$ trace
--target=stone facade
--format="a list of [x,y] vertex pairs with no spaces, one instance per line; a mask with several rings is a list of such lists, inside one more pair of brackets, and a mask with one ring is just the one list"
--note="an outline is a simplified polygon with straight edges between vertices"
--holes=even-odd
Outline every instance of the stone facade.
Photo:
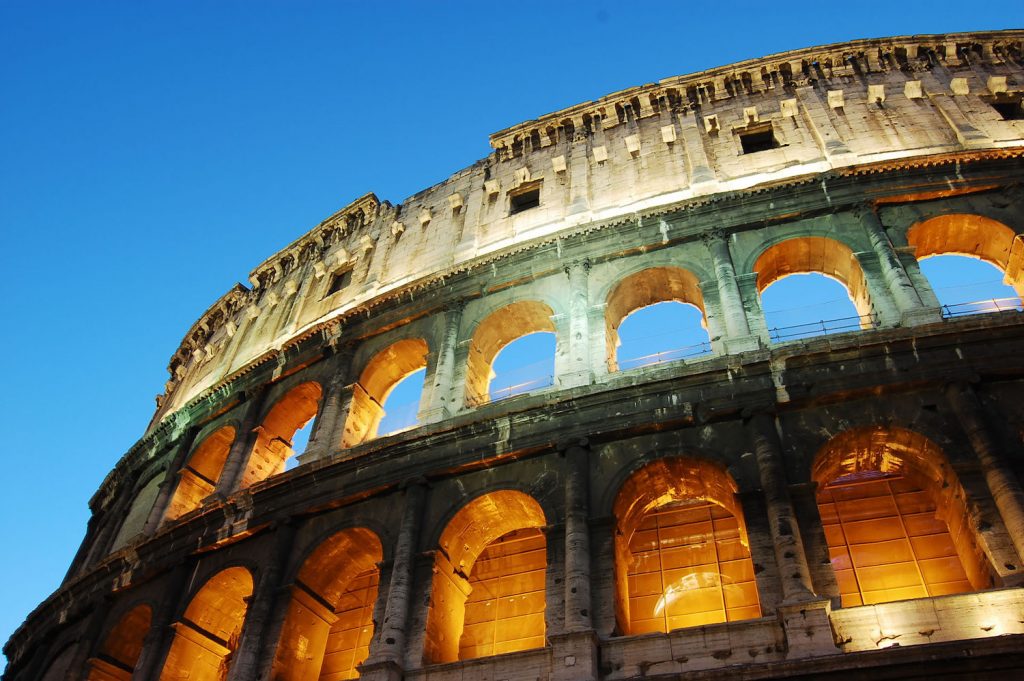
[[[198,319],[169,363],[170,377],[148,432],[119,462],[91,501],[93,518],[66,581],[7,642],[8,679],[316,679],[321,677],[316,645],[355,656],[361,678],[386,680],[720,678],[1000,678],[1024,671],[1024,383],[1024,319],[1015,311],[976,315],[945,315],[917,260],[941,253],[967,254],[992,262],[1024,294],[1022,31],[869,40],[797,51],[628,90],[495,133],[491,156],[395,206],[367,194],[264,262]],[[933,498],[970,584],[954,592],[852,605],[832,547],[821,491],[865,471],[910,481]],[[639,633],[627,570],[631,523],[670,499],[674,507],[696,499],[731,519],[757,612],[716,622]],[[469,658],[457,640],[472,599],[474,562],[510,531],[541,557],[526,624],[495,624],[541,631],[538,644]],[[859,330],[780,343],[765,324],[759,292],[792,272],[823,272],[845,284],[860,315]],[[617,326],[631,311],[667,299],[699,307],[709,333],[711,354],[650,367],[621,369],[615,355]],[[491,362],[505,343],[537,330],[556,334],[554,385],[503,401],[487,398]],[[427,372],[417,428],[375,438],[385,398],[398,379],[423,367]],[[295,429],[313,417],[313,435],[296,468],[285,470]],[[345,618],[352,618],[352,645],[341,642]]]

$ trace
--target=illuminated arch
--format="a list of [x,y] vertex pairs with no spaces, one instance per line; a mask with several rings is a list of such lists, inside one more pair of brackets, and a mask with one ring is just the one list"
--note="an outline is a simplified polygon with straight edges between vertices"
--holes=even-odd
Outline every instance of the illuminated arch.
[[477,327],[471,339],[467,363],[466,402],[469,407],[487,403],[490,384],[493,377],[492,366],[497,354],[506,346],[520,337],[539,332],[555,333],[556,329],[552,320],[553,312],[549,306],[539,301],[521,301],[503,307],[488,315]]
[[166,520],[173,520],[199,507],[204,499],[214,492],[218,482],[237,430],[232,426],[223,426],[205,438],[193,451],[185,465],[179,472],[179,480],[173,496],[168,506],[165,516]]
[[861,326],[871,327],[870,318],[872,307],[865,275],[854,253],[848,246],[834,239],[822,237],[797,237],[782,241],[768,248],[758,257],[753,266],[753,270],[756,274],[756,285],[759,295],[763,293],[771,284],[789,275],[797,274],[818,273],[837,281],[845,287],[852,302],[862,320]]
[[135,607],[122,616],[115,626],[109,631],[95,657],[89,660],[89,669],[87,681],[130,681],[134,670],[142,651],[144,640],[149,631],[151,623],[151,608],[143,604]]
[[160,681],[178,681],[185,678],[191,681],[220,681],[226,677],[239,641],[247,610],[248,601],[253,591],[252,574],[244,567],[232,567],[219,572],[209,579],[191,600],[181,619],[173,625],[174,637],[160,676]]
[[255,483],[283,472],[288,458],[295,454],[292,448],[292,441],[296,432],[316,416],[322,392],[321,386],[317,383],[310,381],[294,387],[278,400],[266,415],[258,430],[257,438],[240,485],[243,489]]
[[449,522],[441,536],[435,562],[424,649],[425,663],[447,662],[540,647],[545,645],[545,594],[546,542],[540,528],[546,525],[544,513],[536,500],[523,492],[502,489],[479,497],[462,508]]
[[401,340],[385,348],[372,357],[362,372],[354,390],[343,434],[342,447],[351,447],[375,437],[384,412],[383,405],[391,391],[401,380],[426,366],[428,350],[427,342],[420,338]]
[[617,349],[619,345],[618,329],[624,320],[635,311],[659,303],[672,301],[692,305],[700,311],[706,328],[706,313],[703,296],[696,275],[686,270],[674,267],[653,267],[633,274],[620,281],[609,294],[605,310],[606,344],[606,357],[610,371],[616,371],[618,367]]
[[849,430],[834,437],[819,451],[812,469],[812,478],[819,486],[817,501],[844,607],[963,592],[984,588],[989,582],[988,566],[968,517],[964,491],[939,446],[919,433],[899,428],[866,427]]
[[358,678],[357,665],[366,659],[374,629],[372,617],[378,589],[378,563],[383,559],[381,542],[375,533],[365,528],[353,528],[340,531],[321,543],[305,561],[296,578],[278,646],[271,676],[276,681],[335,681]]
[[934,217],[913,225],[907,233],[907,241],[914,250],[914,255],[919,260],[938,255],[958,255],[976,258],[992,264],[1004,273],[1004,283],[1014,288],[1019,296],[1024,296],[1024,243],[1011,228],[995,220],[974,214],[953,214]]
[[631,475],[618,492],[613,509],[616,520],[615,565],[617,587],[616,612],[620,628],[626,635],[667,631],[677,628],[760,617],[760,606],[742,510],[736,498],[736,485],[726,471],[714,463],[688,458],[664,458],[649,463]]

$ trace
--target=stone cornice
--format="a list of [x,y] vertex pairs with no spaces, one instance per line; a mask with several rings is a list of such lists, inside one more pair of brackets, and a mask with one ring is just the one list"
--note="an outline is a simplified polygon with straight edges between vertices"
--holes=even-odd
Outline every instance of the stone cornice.
[[503,157],[512,156],[514,147],[535,134],[543,147],[551,144],[550,131],[568,121],[575,130],[581,130],[598,121],[604,130],[624,122],[630,117],[641,118],[657,115],[662,107],[668,106],[676,110],[686,110],[702,102],[712,102],[730,98],[738,94],[752,94],[792,85],[806,84],[821,77],[828,79],[859,73],[878,73],[896,70],[910,72],[930,69],[936,62],[955,67],[975,58],[989,64],[1003,63],[1009,51],[1021,55],[1024,30],[997,31],[908,36],[858,40],[800,49],[748,60],[687,75],[670,77],[657,82],[626,89],[590,102],[581,103],[492,133],[489,144]]

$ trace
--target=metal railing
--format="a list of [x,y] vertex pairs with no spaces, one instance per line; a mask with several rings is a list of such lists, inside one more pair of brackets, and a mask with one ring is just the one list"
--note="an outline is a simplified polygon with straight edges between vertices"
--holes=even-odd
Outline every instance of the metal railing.
[[709,354],[712,350],[710,342],[704,342],[698,344],[659,352],[638,357],[618,360],[619,369],[624,370],[655,365]]
[[774,327],[768,330],[771,342],[778,342],[860,330],[867,328],[876,328],[878,324],[878,317],[876,313],[850,317],[846,317],[781,327]]
[[942,314],[943,318],[950,318],[968,315],[1007,311],[1024,311],[1024,305],[1019,297],[1009,297],[1007,298],[993,299],[941,305]]
[[495,390],[490,391],[490,399],[492,402],[497,401],[549,386],[553,384],[553,375],[549,374],[543,376],[539,376],[533,379]]

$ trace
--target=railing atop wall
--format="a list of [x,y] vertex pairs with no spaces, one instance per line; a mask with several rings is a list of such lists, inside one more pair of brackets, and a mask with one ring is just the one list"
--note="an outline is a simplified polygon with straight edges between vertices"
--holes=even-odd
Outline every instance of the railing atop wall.
[[941,305],[942,314],[943,318],[950,318],[968,315],[1006,311],[1024,311],[1024,305],[1019,297],[1010,297],[1008,298],[993,299]]
[[859,330],[870,328],[875,328],[879,325],[878,316],[875,312],[870,314],[826,320],[782,327],[776,327],[769,329],[770,340],[777,343],[785,341]]
[[659,352],[638,357],[618,360],[620,370],[624,370],[655,365],[710,354],[712,349],[709,341],[698,344]]

